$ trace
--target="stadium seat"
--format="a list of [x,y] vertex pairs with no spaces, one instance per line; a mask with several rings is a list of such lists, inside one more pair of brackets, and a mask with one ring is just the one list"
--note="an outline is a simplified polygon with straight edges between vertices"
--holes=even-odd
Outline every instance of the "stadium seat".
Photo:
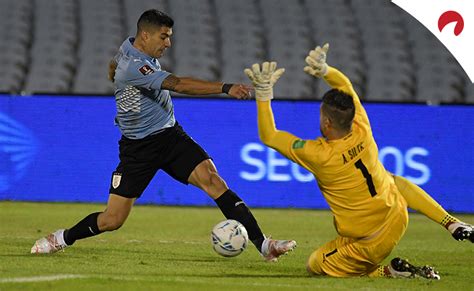
[[72,88],[72,91],[77,94],[113,94],[113,89],[110,83],[107,79],[107,70],[109,62],[117,52],[120,45],[125,38],[125,28],[122,22],[122,8],[119,2],[112,0],[104,0],[100,1],[90,0],[84,0],[79,2],[81,19],[80,26],[80,37],[81,41],[77,53],[79,62]]
[[372,2],[360,0],[353,0],[350,3],[361,32],[361,44],[366,67],[364,68],[366,84],[365,91],[365,96],[368,100],[379,101],[409,101],[414,91],[415,85],[415,80],[412,72],[415,70],[408,41],[405,37],[405,30],[399,16],[401,12],[399,8],[391,3],[387,0]]
[[[175,19],[175,24],[173,28],[174,34],[171,47],[167,54],[171,53],[172,56],[180,56],[173,58],[172,71],[178,75],[190,75],[199,78],[216,80],[220,74],[219,69],[219,61],[217,48],[218,44],[216,23],[210,1],[197,1],[175,0],[168,2],[168,13]],[[186,7],[186,9],[181,8]]]
[[[424,26],[389,0],[302,0],[289,2],[285,0],[125,0],[121,1],[111,0],[1,0],[0,5],[0,50],[4,53],[0,57],[0,90],[11,92],[49,90],[53,93],[63,92],[113,94],[113,87],[106,78],[107,65],[126,36],[135,36],[137,19],[144,10],[155,8],[166,12],[174,18],[175,22],[172,46],[160,60],[162,68],[181,76],[192,76],[204,79],[249,83],[242,69],[256,62],[275,60],[287,70],[275,90],[276,98],[320,98],[328,88],[323,82],[311,78],[302,71],[305,57],[309,50],[328,41],[331,45],[327,62],[338,68],[350,78],[361,98],[375,101],[464,102],[473,103],[472,87],[465,73],[450,53]],[[54,80],[48,85],[43,85],[45,75]]]
[[25,82],[25,86],[24,90],[29,93],[65,93],[70,91],[70,84],[73,76],[75,61],[75,47],[77,43],[76,6],[75,2],[71,0],[57,1],[47,1],[35,0],[33,36],[30,55],[32,60],[29,64],[29,70]]
[[258,13],[258,2],[251,0],[243,0],[239,1],[227,0],[215,1],[217,19],[219,27],[220,50],[221,54],[220,58],[221,78],[227,82],[248,82],[247,78],[243,73],[241,68],[249,67],[253,63],[262,61],[266,55],[263,38],[264,32]]
[[286,68],[286,73],[277,84],[275,88],[275,97],[290,98],[306,97],[312,95],[315,86],[310,77],[302,71],[304,64],[304,59],[314,43],[311,39],[311,34],[310,29],[306,24],[309,20],[304,12],[305,8],[300,2],[294,2],[294,5],[287,5],[286,1],[261,0],[260,4],[262,8],[263,24],[267,41],[268,55],[268,59],[278,61],[280,67]]
[[0,56],[0,92],[8,92],[15,93],[21,91],[28,65],[29,46],[31,42],[30,33],[33,24],[31,18],[33,11],[30,1],[24,0],[2,0],[0,3],[0,37],[2,41],[0,45],[0,49],[2,53]]

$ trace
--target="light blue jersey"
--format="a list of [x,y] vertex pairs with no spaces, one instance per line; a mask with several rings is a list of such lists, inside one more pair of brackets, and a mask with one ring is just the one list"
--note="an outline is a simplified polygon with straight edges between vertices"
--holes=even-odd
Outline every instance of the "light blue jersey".
[[115,58],[117,65],[115,73],[115,84],[116,88],[115,95],[117,111],[115,121],[124,136],[131,139],[140,139],[160,130],[174,126],[175,123],[174,110],[169,91],[161,89],[161,85],[164,79],[170,75],[170,73],[162,70],[158,61],[133,47],[134,38],[127,38],[121,46]]

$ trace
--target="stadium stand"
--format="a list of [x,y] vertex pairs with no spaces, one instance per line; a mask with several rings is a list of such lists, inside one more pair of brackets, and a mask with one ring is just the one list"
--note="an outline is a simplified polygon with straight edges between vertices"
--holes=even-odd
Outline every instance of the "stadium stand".
[[67,93],[74,76],[74,68],[76,63],[75,52],[75,47],[77,44],[77,23],[76,2],[72,0],[59,1],[59,0],[48,1],[37,0],[33,2],[33,31],[30,54],[29,70],[26,78],[24,91],[31,92],[45,93],[49,92],[62,93]]
[[[362,70],[367,66],[361,49],[362,45],[360,37],[360,31],[352,10],[345,0],[330,1],[318,0],[305,0],[303,4],[305,11],[309,11],[309,17],[312,39],[310,46],[312,47],[316,44],[330,43],[330,53],[329,60],[332,65],[341,69],[352,81],[357,91],[363,95],[364,91],[365,77]],[[322,96],[329,88],[324,82],[317,80],[316,96]]]
[[300,5],[288,5],[288,2],[284,0],[260,0],[260,10],[263,17],[263,25],[267,41],[268,55],[268,59],[278,61],[279,65],[287,70],[284,76],[277,84],[274,91],[279,95],[284,96],[298,96],[302,98],[312,96],[312,85],[311,77],[303,73],[304,60],[313,42],[310,37],[310,30],[307,25],[308,21],[307,16],[304,12],[304,8]]
[[175,35],[173,38],[174,44],[171,48],[175,57],[174,60],[173,72],[179,75],[190,75],[194,77],[211,80],[215,80],[218,78],[220,65],[217,48],[218,47],[217,28],[215,13],[212,8],[211,1],[207,0],[193,1],[183,0],[168,1],[169,7],[169,12],[176,20],[173,30]]
[[239,1],[229,0],[215,1],[217,18],[219,30],[219,39],[221,43],[221,58],[221,78],[230,82],[247,82],[247,77],[239,70],[235,68],[243,68],[261,60],[266,56],[265,43],[265,33],[259,12],[259,8],[256,1],[250,0],[243,0]]
[[73,90],[74,93],[87,94],[106,94],[113,91],[113,85],[107,79],[106,71],[110,60],[115,54],[123,39],[122,12],[120,2],[113,0],[82,0],[76,2],[79,7],[80,24],[78,50],[77,54],[78,64]]
[[307,51],[328,41],[331,45],[328,61],[349,76],[360,96],[365,100],[380,101],[442,103],[474,103],[474,89],[466,74],[445,47],[423,26],[388,0],[205,0],[100,0],[1,0],[0,5],[0,36],[3,41],[0,45],[0,92],[33,94],[44,93],[113,94],[113,86],[106,78],[107,65],[126,36],[135,35],[137,18],[146,9],[157,8],[170,14],[175,20],[173,45],[160,61],[164,68],[178,75],[231,82],[248,82],[241,70],[253,63],[267,59],[276,60],[287,71],[275,89],[276,98],[307,99],[322,95],[328,88],[323,82],[313,80],[302,71]]
[[413,65],[410,61],[410,57],[407,39],[402,37],[405,33],[400,18],[401,10],[382,1],[352,0],[351,6],[361,29],[361,37],[364,56],[367,64],[365,72],[367,81],[365,99],[372,100],[408,101],[413,94],[414,83],[413,80]]
[[470,104],[474,104],[474,84],[467,84],[466,86],[465,93],[466,99],[466,103]]
[[[0,44],[0,50],[3,52],[0,55],[0,91],[9,92],[18,92],[22,89],[28,65],[29,55],[29,46],[31,35],[31,31],[33,23],[31,21],[33,12],[30,6],[28,0],[6,0],[0,2],[0,37],[2,41]],[[17,19],[22,19],[25,21],[17,21]]]

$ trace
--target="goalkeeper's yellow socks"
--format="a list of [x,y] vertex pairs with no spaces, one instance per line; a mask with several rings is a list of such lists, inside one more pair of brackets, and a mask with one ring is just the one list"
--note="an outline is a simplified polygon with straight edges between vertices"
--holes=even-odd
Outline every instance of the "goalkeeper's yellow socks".
[[389,270],[388,266],[378,266],[375,270],[368,274],[368,277],[375,278],[383,278],[383,277],[387,278],[391,278],[392,276]]
[[400,192],[407,202],[409,207],[423,214],[437,223],[448,229],[449,225],[456,222],[459,222],[459,220],[449,214],[427,193],[422,189],[413,183],[404,178],[400,176],[394,176],[395,183],[398,188]]

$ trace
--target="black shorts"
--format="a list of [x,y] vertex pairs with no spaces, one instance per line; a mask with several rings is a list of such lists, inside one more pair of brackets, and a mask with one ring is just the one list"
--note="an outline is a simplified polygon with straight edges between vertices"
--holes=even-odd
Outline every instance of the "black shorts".
[[199,163],[210,158],[206,151],[199,146],[190,136],[188,136],[181,126],[177,122],[174,126],[157,133],[138,140],[129,139],[123,136],[119,142],[119,152],[120,162],[112,176],[109,193],[115,194],[129,198],[139,198],[143,192],[159,169],[163,169],[170,176],[184,184],[188,184],[188,179],[190,175]]

